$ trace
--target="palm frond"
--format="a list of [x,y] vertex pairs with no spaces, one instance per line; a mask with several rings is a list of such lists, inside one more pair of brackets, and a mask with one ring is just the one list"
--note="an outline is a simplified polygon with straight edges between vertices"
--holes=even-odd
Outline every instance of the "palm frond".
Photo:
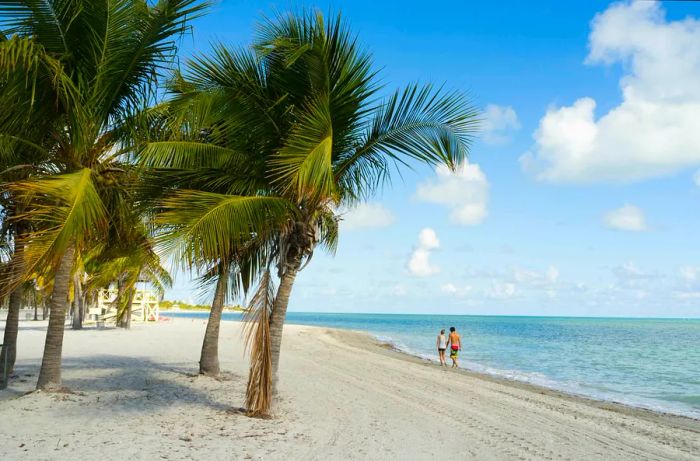
[[98,69],[100,73],[95,80],[101,85],[94,85],[93,101],[98,102],[98,106],[109,111],[106,115],[124,114],[142,106],[142,101],[151,99],[153,88],[157,72],[170,63],[175,56],[177,46],[174,37],[185,32],[187,22],[203,14],[209,6],[209,2],[196,0],[160,0],[151,7],[145,2],[110,2],[110,19],[106,25]]
[[281,227],[294,216],[294,210],[288,201],[277,197],[251,196],[235,196],[191,190],[178,190],[163,200],[161,206],[164,211],[156,217],[156,221],[161,227],[158,242],[163,251],[174,256],[174,259],[189,268],[233,254],[254,235],[264,239],[266,234]]
[[246,166],[246,157],[229,148],[221,147],[209,143],[186,141],[161,141],[148,143],[140,155],[141,162],[148,167],[179,169],[218,168],[222,169],[227,166],[241,168]]
[[42,265],[53,267],[58,264],[63,253],[72,245],[80,245],[87,240],[97,236],[106,229],[108,222],[108,213],[94,185],[91,169],[84,168],[74,173],[54,176],[43,179],[22,181],[9,184],[8,189],[16,196],[18,201],[32,205],[23,213],[14,218],[31,224],[35,230],[27,234],[16,247],[22,252],[22,271],[16,274],[15,282],[19,283],[29,274],[39,272]]
[[344,190],[356,191],[356,197],[367,197],[385,179],[390,162],[403,165],[413,160],[433,165],[442,164],[454,169],[467,158],[472,142],[479,129],[479,111],[463,94],[456,92],[446,92],[431,85],[410,85],[402,91],[397,91],[383,104],[379,107],[359,146],[343,155],[336,161],[334,167],[338,180],[345,184]]
[[305,198],[315,199],[334,195],[336,188],[332,167],[333,143],[333,134],[332,121],[327,97],[321,96],[305,109],[293,131],[289,135],[284,146],[277,155],[271,157],[269,164],[274,180],[286,193],[290,193],[300,201]]
[[245,349],[250,353],[250,369],[248,382],[246,390],[246,408],[248,416],[268,416],[272,399],[272,365],[270,327],[270,317],[275,296],[275,288],[270,271],[266,270],[261,278],[258,289],[248,306],[244,321],[244,333]]

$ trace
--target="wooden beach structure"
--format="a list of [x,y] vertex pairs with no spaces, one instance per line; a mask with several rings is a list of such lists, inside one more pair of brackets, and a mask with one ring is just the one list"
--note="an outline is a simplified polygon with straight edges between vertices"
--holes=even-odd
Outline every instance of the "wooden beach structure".
[[[131,308],[132,313],[130,318],[134,322],[157,322],[159,318],[160,295],[157,291],[148,286],[147,282],[143,280],[138,281]],[[89,310],[89,315],[94,317],[98,324],[107,321],[116,321],[117,307],[116,303],[118,291],[117,287],[111,286],[109,288],[100,290],[97,297],[97,306]]]

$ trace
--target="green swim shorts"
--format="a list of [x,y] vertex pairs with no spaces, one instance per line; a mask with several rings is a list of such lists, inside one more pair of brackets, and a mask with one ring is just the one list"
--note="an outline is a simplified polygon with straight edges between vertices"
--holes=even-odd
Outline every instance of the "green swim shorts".
[[452,358],[456,358],[458,355],[459,350],[457,349],[451,349],[450,353],[450,357]]

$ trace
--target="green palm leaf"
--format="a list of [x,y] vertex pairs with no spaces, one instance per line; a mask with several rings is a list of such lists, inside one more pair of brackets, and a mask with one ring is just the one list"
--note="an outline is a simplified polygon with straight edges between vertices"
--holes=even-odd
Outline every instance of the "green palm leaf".
[[333,128],[328,99],[321,96],[316,102],[308,107],[301,116],[299,121],[287,139],[286,145],[269,162],[271,174],[274,179],[286,193],[290,193],[299,199],[308,198],[315,199],[334,196],[336,188],[332,167],[333,145]]
[[33,223],[36,230],[28,234],[16,247],[23,249],[24,266],[20,277],[40,271],[42,265],[55,266],[63,253],[72,245],[81,245],[89,239],[99,236],[106,228],[109,220],[107,212],[93,182],[93,172],[89,169],[85,168],[74,173],[59,175],[43,179],[24,181],[9,184],[8,188],[18,200],[28,204],[26,213],[18,215],[15,219],[27,221]]
[[235,167],[240,168],[246,166],[246,157],[229,148],[222,147],[209,143],[186,141],[162,141],[148,143],[140,155],[141,162],[148,167],[180,169],[214,168]]
[[386,179],[391,163],[406,165],[410,159],[433,165],[442,163],[452,169],[467,159],[471,144],[479,128],[479,110],[471,104],[465,95],[457,92],[445,92],[430,85],[411,85],[402,91],[397,91],[376,110],[371,123],[356,148],[341,155],[335,163],[335,170],[338,180],[345,184],[344,190],[354,191],[351,197],[367,197]]
[[162,227],[158,240],[161,248],[168,253],[175,255],[175,260],[183,263],[188,267],[195,267],[204,263],[218,260],[234,253],[255,235],[263,239],[273,230],[279,229],[294,216],[294,210],[288,201],[275,197],[253,196],[235,196],[190,190],[179,190],[163,200],[161,205],[164,211],[156,217],[156,222]]

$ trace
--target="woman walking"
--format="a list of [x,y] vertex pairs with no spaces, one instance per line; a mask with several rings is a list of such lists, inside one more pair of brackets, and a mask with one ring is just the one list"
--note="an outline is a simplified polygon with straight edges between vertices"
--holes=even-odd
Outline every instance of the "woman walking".
[[445,352],[447,345],[447,340],[445,336],[445,331],[446,330],[442,329],[437,337],[436,345],[438,350],[440,365],[442,366],[446,366]]

